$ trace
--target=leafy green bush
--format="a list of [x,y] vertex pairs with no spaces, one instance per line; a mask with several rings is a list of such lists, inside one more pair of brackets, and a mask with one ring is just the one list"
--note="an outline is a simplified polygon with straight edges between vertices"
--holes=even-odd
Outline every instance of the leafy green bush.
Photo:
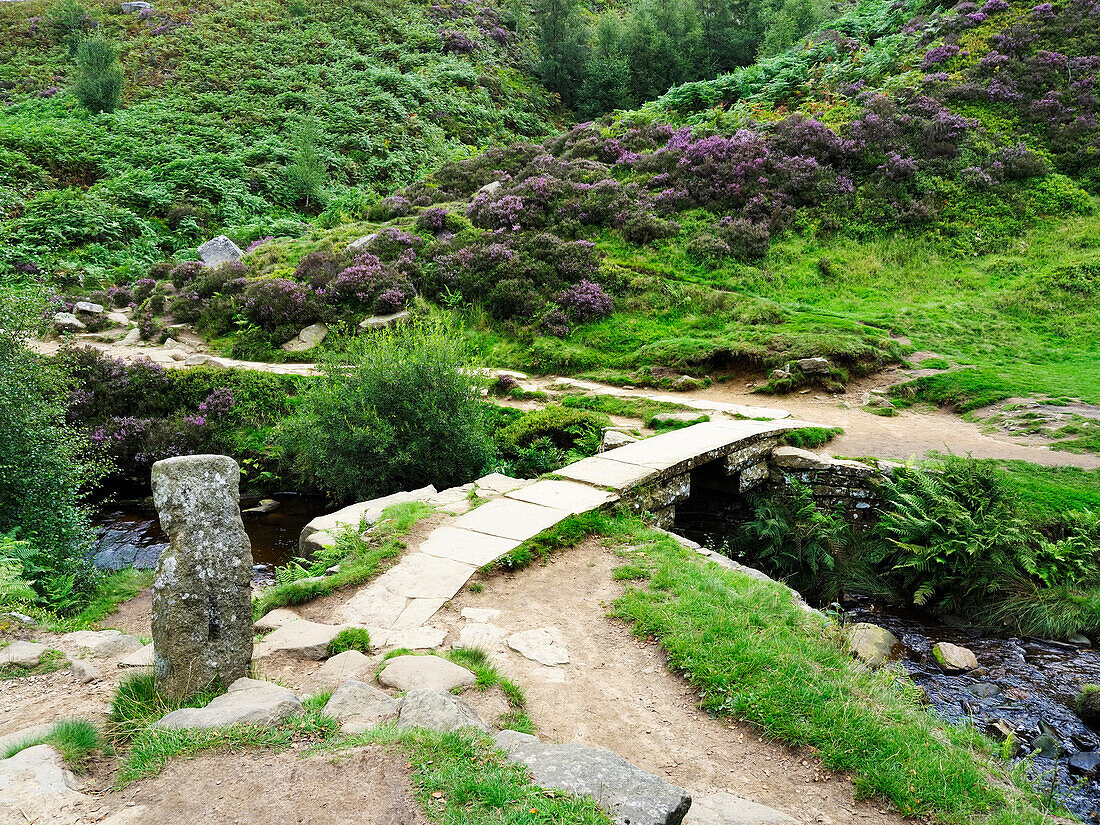
[[311,482],[342,500],[370,498],[431,483],[441,487],[463,483],[478,476],[493,461],[494,451],[480,394],[480,381],[468,368],[468,354],[461,339],[449,325],[440,321],[420,321],[349,342],[345,351],[326,356],[323,375],[304,390],[297,414],[286,422],[276,437],[295,469]]
[[123,71],[119,62],[116,48],[101,36],[90,36],[81,41],[76,52],[77,68],[73,84],[73,92],[81,104],[93,113],[114,112],[121,100],[123,81]]
[[517,416],[498,430],[496,438],[508,472],[521,477],[534,477],[557,469],[571,462],[596,453],[601,445],[603,428],[611,424],[606,415],[581,409],[550,405],[544,408]]
[[352,649],[369,654],[371,648],[371,644],[368,630],[363,628],[345,628],[336,635],[328,646],[328,651],[332,656]]

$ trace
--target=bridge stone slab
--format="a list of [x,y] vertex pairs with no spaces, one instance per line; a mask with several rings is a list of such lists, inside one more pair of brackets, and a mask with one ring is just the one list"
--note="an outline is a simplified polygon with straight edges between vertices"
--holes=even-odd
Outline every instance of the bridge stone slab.
[[420,545],[419,552],[432,556],[480,567],[495,560],[517,546],[520,542],[515,540],[448,526],[441,526],[431,533],[427,540]]
[[469,512],[456,520],[452,526],[459,528],[517,541],[524,541],[551,527],[571,514],[567,511],[554,509],[508,498],[500,498],[489,502]]
[[512,499],[540,505],[572,514],[579,514],[593,510],[618,499],[617,495],[589,486],[568,481],[550,480],[541,480],[528,487],[509,493],[506,497]]

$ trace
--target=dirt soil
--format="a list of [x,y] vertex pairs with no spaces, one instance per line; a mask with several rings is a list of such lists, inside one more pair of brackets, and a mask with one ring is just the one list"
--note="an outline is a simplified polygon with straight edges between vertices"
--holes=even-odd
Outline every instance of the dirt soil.
[[[550,563],[507,575],[484,578],[482,592],[462,591],[432,622],[449,630],[452,644],[465,624],[460,614],[463,607],[494,608],[503,612],[493,623],[509,632],[556,626],[563,634],[570,663],[551,668],[521,657],[501,642],[490,649],[494,662],[526,691],[529,714],[543,739],[560,742],[577,742],[609,749],[633,763],[699,795],[726,791],[781,810],[804,823],[900,823],[908,821],[882,803],[856,801],[850,779],[827,771],[813,754],[791,749],[764,738],[748,724],[716,719],[697,708],[698,696],[686,681],[670,673],[662,649],[633,637],[625,624],[607,616],[608,609],[624,588],[610,577],[621,561],[594,539],[555,555]],[[477,707],[479,697],[469,691],[464,695]]]
[[295,751],[279,752],[212,753],[173,762],[157,777],[141,781],[120,792],[109,794],[87,805],[93,819],[132,810],[125,820],[144,825],[179,825],[183,823],[230,825],[420,825],[428,822],[414,796],[402,755],[379,747],[369,747],[303,758]]

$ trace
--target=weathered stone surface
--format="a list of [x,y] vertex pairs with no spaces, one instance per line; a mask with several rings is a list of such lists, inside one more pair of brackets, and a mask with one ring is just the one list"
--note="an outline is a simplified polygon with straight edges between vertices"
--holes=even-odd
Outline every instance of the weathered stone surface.
[[131,323],[129,315],[119,312],[108,312],[106,318],[112,323],[122,326],[126,326]]
[[590,486],[569,481],[551,480],[540,480],[531,485],[507,494],[505,498],[534,504],[571,514],[585,513],[617,500],[617,495]]
[[86,325],[73,313],[65,312],[59,312],[54,315],[52,321],[54,329],[60,332],[82,332],[87,329]]
[[967,691],[974,696],[982,699],[995,697],[1000,695],[1004,692],[997,684],[990,682],[978,682],[967,686]]
[[382,685],[402,691],[420,690],[429,691],[448,691],[458,687],[472,685],[477,681],[474,673],[467,669],[440,657],[432,655],[414,656],[396,656],[388,661],[377,679]]
[[519,632],[508,637],[507,642],[508,646],[526,658],[548,666],[565,664],[569,662],[569,655],[564,645],[564,639],[559,629],[555,627],[548,627]]
[[73,311],[76,313],[81,313],[93,315],[99,315],[104,313],[104,308],[102,305],[88,301],[79,301],[73,304]]
[[0,736],[0,753],[4,752],[10,747],[16,744],[20,744],[32,739],[41,737],[47,733],[53,728],[53,724],[45,723],[23,728]]
[[340,653],[328,659],[312,677],[310,683],[319,689],[335,688],[346,681],[351,680],[362,680],[372,678],[372,663],[371,659],[358,650],[349,650]]
[[324,706],[323,713],[339,721],[343,730],[348,733],[360,733],[382,722],[396,718],[400,706],[398,702],[382,691],[361,681],[349,680],[343,682]]
[[367,249],[374,240],[378,237],[378,233],[372,233],[361,237],[351,242],[345,247],[345,251],[350,253],[357,254]]
[[606,452],[628,444],[635,443],[639,439],[615,429],[605,429],[599,450],[600,453]]
[[302,617],[293,611],[285,608],[277,608],[267,613],[254,622],[254,627],[257,632],[264,633],[270,632],[290,623],[300,620]]
[[402,648],[410,650],[422,650],[433,649],[441,647],[447,636],[447,631],[442,628],[426,626],[412,627],[371,631],[372,647],[383,647]]
[[668,412],[655,414],[651,420],[656,423],[697,423],[709,419],[709,414],[702,412]]
[[313,622],[300,618],[279,627],[267,635],[256,645],[253,655],[254,661],[276,655],[283,655],[293,659],[322,660],[329,656],[328,647],[332,640],[346,627],[342,625],[330,625]]
[[409,311],[403,310],[398,312],[386,315],[376,316],[371,316],[363,319],[359,324],[359,328],[363,330],[375,330],[382,329],[398,325],[407,322],[410,317]]
[[117,630],[111,629],[100,631],[78,631],[66,634],[60,638],[64,642],[85,649],[97,657],[108,658],[127,655],[143,648],[141,641],[135,637],[122,633]]
[[932,647],[932,656],[941,669],[947,673],[955,673],[976,670],[979,664],[974,653],[967,648],[944,642],[939,642]]
[[828,374],[831,367],[829,360],[823,357],[812,357],[796,360],[795,365],[805,374]]
[[251,604],[252,555],[239,510],[239,465],[229,457],[213,455],[176,457],[155,463],[152,470],[153,495],[162,527],[169,536],[169,546],[161,553],[152,590],[152,631],[155,648],[155,671],[157,690],[169,700],[190,696],[216,682],[233,683],[247,674],[252,656],[253,626]]
[[530,483],[526,480],[510,477],[501,473],[492,473],[476,480],[474,484],[479,493],[493,495],[502,495],[518,489]]
[[493,647],[507,635],[506,631],[490,622],[480,622],[476,623],[470,623],[463,627],[459,635],[459,646],[470,648],[476,647],[486,649]]
[[144,1],[145,0],[131,0],[128,2],[121,2],[121,11],[126,14],[133,14],[144,10],[153,8],[152,4]]
[[469,623],[489,623],[500,617],[501,611],[497,609],[489,608],[476,608],[466,607],[461,610],[461,617]]
[[101,678],[101,674],[98,668],[93,664],[86,660],[78,659],[70,662],[70,670],[75,678],[82,684],[86,684],[97,681]]
[[518,541],[526,540],[551,527],[568,516],[568,512],[507,498],[499,498],[491,501],[455,520],[453,526],[460,528]]
[[154,727],[166,729],[212,728],[243,724],[270,726],[291,715],[302,711],[302,705],[292,691],[272,683],[248,678],[240,678],[230,685],[228,692],[215,698],[205,708],[185,708],[171,712],[154,723]]
[[430,556],[423,553],[412,553],[405,556],[401,563],[380,576],[375,583],[400,596],[413,599],[449,599],[457,593],[475,571],[475,566],[443,558]]
[[498,745],[508,752],[510,759],[527,766],[536,784],[542,787],[560,790],[574,795],[591,797],[621,825],[680,825],[691,805],[691,798],[688,792],[638,768],[610,751],[588,747],[578,744],[544,744],[535,737],[513,731],[501,731],[495,738]]
[[350,505],[332,513],[316,517],[303,528],[299,540],[299,548],[304,555],[316,548],[310,546],[310,540],[315,534],[324,533],[328,536],[326,540],[314,540],[312,544],[326,546],[334,541],[337,534],[343,529],[348,527],[357,530],[373,525],[380,519],[384,510],[392,505],[414,501],[426,501],[437,494],[436,488],[431,485],[416,490],[400,492],[387,496]]
[[215,267],[221,264],[242,259],[243,251],[230,239],[224,235],[220,235],[207,241],[197,248],[197,254],[204,265],[208,267]]
[[658,474],[656,470],[647,467],[615,461],[611,455],[605,456],[601,455],[583,459],[558,470],[555,475],[605,488],[610,488],[620,492],[656,478]]
[[222,359],[202,353],[198,353],[189,356],[182,362],[184,366],[192,367],[197,366],[203,366],[218,369],[228,369],[229,365]]
[[1093,779],[1100,778],[1100,752],[1078,752],[1070,756],[1068,760],[1068,768],[1071,774],[1087,777]]
[[1086,684],[1081,686],[1075,701],[1075,711],[1086,725],[1094,729],[1100,729],[1100,685]]
[[501,181],[491,181],[480,188],[477,194],[493,194],[502,187]]
[[889,631],[874,624],[861,622],[852,626],[849,631],[849,650],[851,654],[864,663],[872,667],[880,667],[900,652],[900,643],[896,636]]
[[42,744],[27,748],[12,757],[0,761],[0,810],[11,804],[10,810],[18,810],[17,800],[46,795],[71,795],[80,788],[80,783],[72,772],[64,768],[60,755],[49,745]]
[[768,464],[762,461],[754,465],[749,466],[740,471],[738,478],[738,493],[744,494],[754,489],[766,481],[769,475],[770,469]]
[[840,472],[847,476],[862,477],[870,476],[875,472],[873,467],[859,462],[822,456],[807,450],[791,447],[777,447],[771,451],[771,463],[775,466],[783,469],[796,470],[811,470]]
[[283,350],[289,352],[299,352],[311,349],[321,343],[327,336],[329,331],[326,324],[318,322],[303,329],[293,338],[282,345]]
[[155,663],[155,654],[154,645],[151,643],[140,648],[118,662],[118,667],[122,668],[145,667],[152,667]]
[[431,556],[447,559],[464,564],[480,567],[493,561],[519,545],[519,541],[448,526],[440,526],[420,545],[419,552]]
[[773,809],[727,793],[718,793],[701,798],[697,797],[693,799],[690,809],[683,820],[684,825],[798,825],[796,820],[785,814]]
[[1031,740],[1030,744],[1032,751],[1038,751],[1041,756],[1049,758],[1055,758],[1064,753],[1064,749],[1058,739],[1051,734],[1043,733]]
[[125,346],[135,346],[139,345],[142,339],[140,329],[135,327],[127,332],[125,336],[121,339],[120,343]]
[[402,697],[397,726],[402,729],[421,728],[441,732],[451,732],[466,727],[473,727],[488,733],[488,728],[473,707],[459,697],[450,694],[432,690],[411,690]]
[[635,512],[655,512],[672,506],[691,497],[691,474],[685,473],[642,485],[623,493],[623,502]]
[[0,650],[0,666],[13,666],[25,668],[31,668],[36,666],[48,649],[46,645],[27,641],[15,641]]

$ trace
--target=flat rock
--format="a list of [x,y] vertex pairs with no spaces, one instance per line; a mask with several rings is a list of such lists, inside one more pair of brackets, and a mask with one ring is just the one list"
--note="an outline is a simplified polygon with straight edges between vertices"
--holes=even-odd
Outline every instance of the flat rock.
[[411,690],[402,697],[397,726],[402,729],[419,728],[441,732],[452,732],[465,727],[472,727],[488,733],[488,728],[473,707],[459,697],[452,694],[429,690]]
[[564,646],[564,639],[559,629],[555,627],[548,627],[519,632],[508,637],[507,642],[508,646],[526,658],[548,666],[565,664],[569,662],[569,655]]
[[346,681],[367,679],[371,678],[372,661],[368,656],[357,650],[350,650],[339,653],[327,660],[312,677],[311,683],[319,689],[336,688]]
[[441,526],[432,532],[419,548],[420,553],[447,559],[476,567],[491,563],[520,544],[518,540],[488,535],[484,533],[448,526]]
[[638,439],[628,434],[613,429],[609,429],[604,432],[599,450],[602,453],[638,441]]
[[957,673],[975,670],[980,666],[975,655],[970,649],[945,642],[937,642],[932,649],[932,656],[941,669],[947,673]]
[[361,681],[349,680],[342,683],[324,706],[323,713],[339,721],[343,730],[348,733],[360,733],[381,723],[397,718],[400,703],[382,691]]
[[302,711],[302,704],[291,691],[273,683],[242,677],[229,686],[228,692],[215,698],[205,708],[185,708],[171,712],[154,723],[154,727],[165,729],[217,728],[241,724],[270,726],[289,716]]
[[[648,467],[620,462],[601,455],[587,458],[569,465],[556,471],[556,475],[604,488],[610,487],[620,492],[642,484],[657,477],[657,471]],[[632,449],[634,445],[622,445]]]
[[967,686],[967,691],[972,695],[980,699],[992,698],[1001,695],[1003,691],[997,684],[990,682],[978,682]]
[[1070,756],[1068,760],[1068,768],[1070,773],[1094,779],[1100,777],[1100,752],[1078,752]]
[[101,678],[101,674],[98,668],[93,664],[86,660],[78,659],[70,662],[70,670],[75,678],[82,684],[86,684],[97,681]]
[[388,328],[408,321],[410,314],[406,309],[398,312],[386,315],[372,316],[363,319],[359,324],[359,328],[365,330],[374,330]]
[[293,622],[300,620],[302,617],[293,611],[283,608],[277,608],[267,613],[254,622],[254,626],[255,630],[262,633],[270,632]]
[[300,618],[279,627],[267,635],[257,644],[253,653],[253,659],[256,660],[279,654],[292,658],[310,660],[323,660],[329,656],[328,646],[339,633],[345,629],[345,625],[331,625],[316,623]]
[[502,731],[495,737],[497,744],[507,752],[512,761],[525,765],[531,773],[536,784],[544,788],[555,789],[574,795],[591,797],[621,825],[680,825],[692,803],[691,796],[687,791],[635,766],[608,750],[591,748],[578,744],[544,744],[535,737],[513,731]]
[[432,655],[416,656],[396,656],[388,660],[378,679],[381,684],[402,691],[420,690],[433,691],[447,691],[460,687],[472,685],[476,682],[475,674],[468,669],[440,657]]
[[652,418],[652,422],[663,423],[695,423],[706,419],[709,417],[707,413],[701,412],[667,412],[655,414]]
[[498,495],[502,495],[522,487],[532,482],[526,480],[514,478],[500,473],[493,473],[477,479],[474,483],[476,488],[479,492]]
[[468,623],[459,633],[459,645],[468,648],[488,648],[493,647],[507,635],[507,631],[489,622]]
[[103,305],[88,301],[79,301],[75,303],[74,302],[73,311],[77,313],[81,313],[99,315],[104,313],[104,307]]
[[454,521],[452,526],[516,541],[524,541],[553,526],[571,514],[567,511],[554,509],[509,498],[497,498],[465,514]]
[[23,750],[8,759],[0,760],[0,810],[6,801],[14,804],[17,799],[45,795],[70,794],[80,788],[80,783],[72,772],[64,768],[60,755],[49,745],[41,744]]
[[684,825],[798,825],[797,821],[786,814],[728,793],[719,793],[700,798],[694,798],[690,810],[683,820]]
[[427,650],[441,647],[446,639],[447,633],[446,629],[430,626],[413,627],[392,629],[385,629],[371,632],[372,647],[385,647],[402,648],[412,650]]
[[25,668],[31,668],[38,665],[42,657],[49,648],[45,644],[23,641],[15,641],[0,650],[0,666],[15,666]]
[[293,338],[282,345],[281,349],[288,352],[299,352],[308,350],[320,344],[327,337],[329,330],[326,324],[318,322],[303,329]]
[[184,366],[190,367],[201,366],[219,369],[228,369],[230,365],[223,360],[216,357],[201,353],[197,353],[189,356],[182,362]]
[[86,326],[75,314],[67,312],[59,312],[54,315],[52,320],[53,326],[57,331],[78,332],[86,330]]
[[129,330],[121,340],[120,343],[125,346],[135,346],[139,345],[142,339],[140,329],[135,327]]
[[501,611],[497,609],[487,608],[476,608],[466,607],[461,610],[461,617],[469,623],[488,623],[493,621],[501,616]]
[[78,631],[65,634],[61,637],[61,641],[91,652],[95,657],[109,658],[130,654],[144,647],[140,640],[117,630],[112,629],[100,631]]
[[540,480],[531,485],[507,494],[506,498],[538,505],[571,514],[585,513],[617,500],[617,495],[587,485],[569,481],[551,480]]
[[34,738],[38,738],[50,732],[55,725],[48,723],[44,723],[23,728],[0,736],[0,753],[2,753],[15,744],[22,743]]
[[118,667],[123,668],[153,667],[155,654],[154,645],[150,643],[135,651],[119,661]]
[[243,251],[230,239],[224,235],[219,235],[207,241],[197,248],[198,257],[206,267],[215,267],[221,264],[242,259]]
[[430,556],[421,552],[414,552],[405,556],[400,563],[379,577],[375,583],[392,593],[411,599],[450,599],[462,588],[476,570],[475,566],[448,559]]
[[889,631],[874,624],[861,622],[853,625],[849,631],[849,652],[859,660],[872,667],[880,667],[900,651],[900,643],[896,636]]

